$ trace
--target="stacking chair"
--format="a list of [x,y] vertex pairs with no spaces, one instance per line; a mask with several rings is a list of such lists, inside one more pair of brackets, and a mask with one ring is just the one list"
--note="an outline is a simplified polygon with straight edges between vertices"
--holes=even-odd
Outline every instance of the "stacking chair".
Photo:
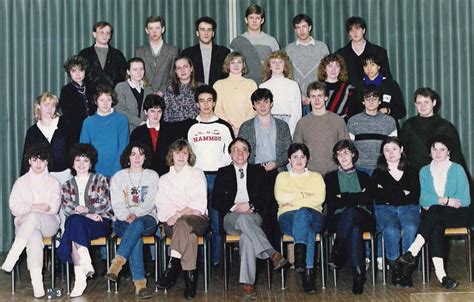
[[[465,243],[466,251],[466,262],[469,280],[469,282],[472,282],[472,262],[471,239],[470,228],[466,227],[462,227],[458,228],[447,228],[445,231],[445,237],[463,237]],[[430,270],[429,247],[427,242],[421,251],[422,271],[422,282],[425,283],[429,282],[430,274]]]
[[[208,247],[208,239],[206,235],[202,236],[198,236],[197,238],[198,242],[198,246],[203,246],[204,256],[204,292],[208,292],[209,273],[210,269],[210,253]],[[169,237],[164,237],[164,239],[162,239],[162,268],[166,268],[167,259],[168,251],[167,246],[168,248],[171,243],[171,238]]]
[[[326,259],[325,255],[324,244],[322,238],[322,237],[319,233],[316,238],[316,242],[319,242],[320,250],[320,256],[321,276],[322,288],[325,289],[326,287],[326,267],[327,265],[325,259]],[[281,238],[280,245],[281,249],[281,253],[285,258],[284,249],[284,244],[287,244],[294,243],[294,240],[292,236],[287,235],[283,235]],[[281,289],[285,289],[285,275],[284,277],[285,271],[283,267],[281,270]]]
[[[50,260],[51,264],[51,287],[54,288],[55,286],[55,253],[55,248],[56,235],[55,235],[51,237],[47,237],[43,238],[43,243],[46,247],[50,247],[51,249],[51,256]],[[15,294],[15,290],[17,275],[16,277],[17,273],[19,278],[20,271],[20,267],[18,261],[11,273],[11,294]]]
[[[375,276],[376,263],[375,262],[375,235],[370,232],[364,232],[363,235],[363,240],[366,241],[370,241],[371,251],[371,261],[372,285],[375,286],[376,279]],[[334,281],[334,285],[337,286],[337,271],[335,268],[333,271]],[[335,234],[330,235],[330,240],[331,242],[330,247],[332,247],[334,239],[335,239]]]
[[[151,236],[152,235],[148,236],[142,236],[142,240],[144,245],[153,245],[155,251],[154,260],[155,268],[154,266],[155,280],[155,285],[158,280],[158,263],[159,259],[158,254],[158,244],[159,240],[155,235]],[[114,257],[116,254],[117,250],[117,246],[119,246],[121,242],[121,238],[116,236],[112,236],[113,238],[113,243]],[[118,293],[118,279],[116,283],[115,281],[115,293]],[[156,287],[154,291],[157,291]]]
[[[237,243],[240,241],[240,235],[230,235],[226,234],[223,239],[223,250],[224,278],[224,290],[227,291],[228,289],[228,280],[229,282],[228,270],[227,255],[228,245],[232,244]],[[266,258],[267,268],[267,286],[270,291],[271,288],[271,277],[270,262],[270,258],[268,258],[267,260]]]
[[[105,246],[106,248],[106,264],[108,268],[110,265],[110,249],[109,238],[107,237],[101,237],[91,241],[91,246]],[[70,294],[70,279],[69,266],[69,262],[66,262],[66,286],[67,294]],[[111,285],[110,280],[107,280],[107,292],[111,292]]]

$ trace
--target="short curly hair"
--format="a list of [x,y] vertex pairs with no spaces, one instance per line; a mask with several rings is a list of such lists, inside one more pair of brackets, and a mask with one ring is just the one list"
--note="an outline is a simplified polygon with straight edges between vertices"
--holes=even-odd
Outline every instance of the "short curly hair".
[[112,106],[114,106],[118,104],[117,94],[114,89],[113,90],[110,86],[104,85],[98,85],[93,96],[94,103],[97,105],[98,98],[103,94],[108,94],[112,99]]
[[91,173],[95,173],[95,166],[97,162],[98,158],[98,154],[96,150],[93,145],[89,144],[76,144],[70,149],[69,154],[69,163],[71,170],[71,174],[76,177],[77,173],[77,172],[74,168],[75,157],[85,157],[89,159],[90,161],[90,165],[89,172]]
[[70,57],[65,61],[63,66],[66,73],[70,76],[70,71],[75,67],[79,67],[79,69],[83,71],[87,71],[89,65],[87,60],[81,56],[77,55],[74,55]]
[[151,165],[151,152],[150,148],[146,145],[138,141],[131,141],[127,146],[122,153],[120,159],[120,163],[123,169],[130,167],[130,158],[133,148],[138,148],[140,153],[145,155],[145,158],[144,162],[142,166],[143,169],[148,169]]
[[325,81],[327,77],[326,68],[330,63],[334,62],[338,63],[340,68],[340,72],[338,78],[341,82],[347,82],[349,78],[348,76],[348,72],[344,59],[341,55],[337,54],[330,54],[326,56],[320,61],[319,67],[318,65],[317,76],[319,81]]
[[34,144],[26,148],[24,155],[23,162],[24,162],[24,166],[30,166],[29,161],[29,160],[33,158],[34,159],[36,158],[47,161],[48,167],[52,167],[53,163],[51,150],[49,145],[45,143],[37,143],[39,144]]

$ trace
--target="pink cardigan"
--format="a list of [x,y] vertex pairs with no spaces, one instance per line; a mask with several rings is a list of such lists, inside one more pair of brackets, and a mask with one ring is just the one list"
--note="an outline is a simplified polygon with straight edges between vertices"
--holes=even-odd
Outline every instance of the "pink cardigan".
[[30,170],[29,172],[17,179],[12,189],[9,200],[9,205],[11,212],[15,217],[15,225],[20,226],[23,217],[31,212],[30,207],[34,204],[44,203],[48,204],[51,208],[46,214],[54,215],[59,225],[59,217],[58,212],[61,204],[60,191],[60,184],[57,179],[49,175],[47,169],[41,174],[36,174]]
[[198,168],[186,165],[178,174],[174,168],[174,166],[170,167],[170,171],[159,179],[158,186],[158,190],[155,201],[159,220],[165,222],[179,211],[187,207],[200,211],[203,216],[207,213],[207,185],[205,176],[202,170]]

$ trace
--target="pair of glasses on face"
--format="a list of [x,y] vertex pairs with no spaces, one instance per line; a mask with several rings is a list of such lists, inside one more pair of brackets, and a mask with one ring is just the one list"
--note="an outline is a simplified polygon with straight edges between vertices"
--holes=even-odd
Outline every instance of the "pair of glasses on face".
[[352,154],[349,150],[346,150],[342,151],[336,153],[337,158],[348,156],[352,155]]
[[364,101],[367,102],[377,102],[379,101],[379,97],[375,96],[367,96],[369,97],[364,97]]

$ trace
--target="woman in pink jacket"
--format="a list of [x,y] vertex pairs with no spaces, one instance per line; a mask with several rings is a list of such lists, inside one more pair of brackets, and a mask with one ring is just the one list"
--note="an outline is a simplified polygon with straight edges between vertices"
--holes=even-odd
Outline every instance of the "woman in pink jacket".
[[60,205],[60,185],[57,179],[49,175],[47,166],[51,159],[49,146],[45,144],[33,145],[26,150],[24,159],[29,165],[29,171],[18,179],[15,183],[10,194],[9,205],[11,212],[15,218],[15,239],[6,259],[1,268],[7,272],[11,272],[21,254],[26,246],[27,258],[27,265],[30,272],[31,281],[33,288],[34,296],[38,298],[45,295],[43,284],[42,272],[43,262],[43,237],[50,237],[57,233],[59,226],[59,219],[58,212]]

